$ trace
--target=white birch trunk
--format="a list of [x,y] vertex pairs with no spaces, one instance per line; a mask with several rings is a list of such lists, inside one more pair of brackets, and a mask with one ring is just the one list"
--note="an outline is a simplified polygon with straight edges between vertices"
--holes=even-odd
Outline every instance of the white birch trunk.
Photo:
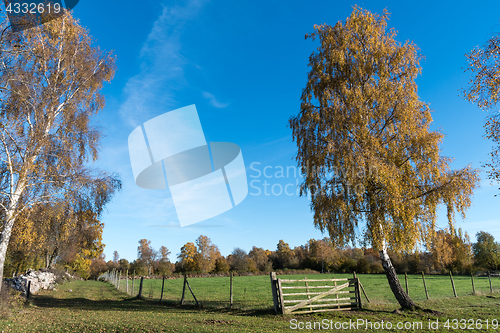
[[0,235],[0,291],[3,286],[3,276],[5,260],[9,242],[16,217],[15,215],[18,205],[19,200],[24,189],[24,184],[19,184],[14,193],[11,197],[11,200],[6,210],[6,214],[5,223],[2,231]]
[[409,309],[414,310],[419,308],[410,298],[401,285],[394,267],[390,258],[387,251],[387,245],[385,239],[382,242],[382,248],[379,252],[383,267],[391,289],[398,302],[403,309]]

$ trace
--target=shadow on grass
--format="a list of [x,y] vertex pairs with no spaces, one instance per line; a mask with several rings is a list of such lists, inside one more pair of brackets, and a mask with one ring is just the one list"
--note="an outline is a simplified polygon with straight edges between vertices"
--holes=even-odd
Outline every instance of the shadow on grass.
[[[268,307],[261,303],[255,303],[244,301],[236,301],[230,309],[227,301],[201,301],[201,307],[197,306],[193,299],[188,299],[186,304],[180,306],[180,300],[170,299],[159,300],[146,298],[140,299],[135,297],[131,297],[124,293],[116,291],[113,287],[104,284],[100,285],[91,285],[87,287],[76,286],[72,286],[73,288],[78,287],[70,294],[55,294],[49,293],[47,294],[35,295],[32,300],[33,304],[41,308],[63,308],[75,310],[110,311],[130,311],[167,313],[171,311],[176,312],[181,312],[185,311],[194,312],[198,311],[207,314],[222,314],[238,316],[243,316],[264,317],[275,316],[274,310],[271,303]],[[365,308],[354,312],[348,311],[341,311],[341,316],[354,316],[364,315],[381,316],[395,314],[390,310],[382,308]],[[103,299],[95,299],[95,297],[100,297]]]
[[180,305],[179,301],[167,300],[162,301],[147,299],[139,299],[135,297],[130,297],[119,300],[93,300],[85,298],[57,298],[50,295],[36,295],[32,299],[33,304],[41,308],[63,308],[81,310],[106,311],[142,311],[146,312],[153,311],[164,311],[168,309],[183,311],[202,311],[205,313],[217,313],[252,316],[266,316],[274,314],[273,308],[259,308],[251,309],[240,307],[237,303],[233,308],[229,308],[222,302],[203,302],[201,307],[191,304]]
[[[155,302],[151,302],[140,300],[134,298],[119,300],[93,300],[85,298],[57,298],[50,296],[41,295],[33,297],[33,304],[41,308],[64,308],[101,311],[150,311],[152,307],[155,307]],[[156,307],[160,307],[157,304]]]

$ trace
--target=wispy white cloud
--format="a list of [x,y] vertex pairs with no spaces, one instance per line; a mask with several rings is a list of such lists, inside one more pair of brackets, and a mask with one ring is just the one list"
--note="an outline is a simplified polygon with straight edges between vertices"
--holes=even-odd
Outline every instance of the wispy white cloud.
[[125,99],[120,108],[120,114],[125,122],[132,127],[136,127],[153,116],[166,111],[175,104],[175,91],[185,85],[184,68],[188,62],[181,53],[182,45],[180,36],[184,26],[197,15],[206,0],[191,0],[179,5],[168,6],[164,4],[162,13],[154,24],[140,52],[140,73],[129,79],[124,88]]
[[209,104],[216,108],[225,108],[231,103],[223,103],[217,100],[215,96],[212,94],[208,92],[204,91],[205,92],[202,92],[203,97],[207,99],[209,102]]
[[110,204],[108,208],[112,215],[106,216],[107,234],[107,240],[111,241],[113,232],[120,231],[123,224],[142,230],[150,224],[161,224],[168,223],[179,224],[173,200],[168,190],[159,191],[142,189],[135,184],[134,178],[130,165],[130,160],[127,142],[129,131],[155,116],[171,110],[176,104],[175,95],[177,90],[186,85],[184,69],[188,64],[188,60],[182,55],[182,33],[186,25],[190,23],[199,13],[205,0],[187,0],[170,6],[167,1],[163,1],[163,8],[141,48],[139,57],[140,67],[139,73],[128,80],[123,91],[123,100],[119,107],[119,113],[122,121],[125,126],[124,132],[115,133],[117,138],[109,141],[101,155],[100,165],[105,166],[109,170],[116,170],[122,175],[123,189]]

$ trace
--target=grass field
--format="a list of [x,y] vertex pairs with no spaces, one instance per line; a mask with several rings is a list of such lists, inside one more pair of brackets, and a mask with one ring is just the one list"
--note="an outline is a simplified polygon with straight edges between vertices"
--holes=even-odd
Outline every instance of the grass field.
[[[270,290],[270,277],[265,276],[241,276],[233,277],[233,306],[243,309],[264,309],[272,306],[272,296]],[[211,278],[188,278],[189,283],[198,300],[206,307],[228,307],[230,294],[229,289],[230,277],[213,277]],[[371,302],[379,304],[396,304],[396,301],[390,289],[385,274],[357,274]],[[450,276],[434,275],[427,275],[425,279],[430,300],[449,297],[454,297]],[[183,279],[165,279],[163,299],[169,301],[180,301],[182,293]],[[409,294],[413,300],[418,302],[427,300],[421,275],[408,275]],[[160,299],[162,280],[145,279],[143,285],[143,296],[152,299]],[[464,296],[472,294],[471,278],[466,276],[453,276],[457,296]],[[333,278],[352,278],[351,274],[313,274],[309,275],[289,275],[280,277],[287,279],[301,279],[305,277],[326,279]],[[474,277],[475,291],[479,294],[485,294],[490,292],[488,277]],[[500,277],[491,278],[493,291],[500,292]],[[193,304],[194,300],[188,290],[186,290],[186,302]],[[135,279],[133,295],[137,295],[139,288],[139,280]],[[119,289],[126,292],[126,281],[122,280]],[[132,293],[132,281],[129,279],[129,293]],[[400,275],[401,282],[404,288],[404,275]]]
[[[269,277],[264,276],[234,277],[235,299],[238,292],[240,306],[234,309],[206,307],[200,309],[192,306],[179,306],[180,292],[182,280],[166,280],[166,289],[170,298],[163,302],[154,299],[138,300],[116,289],[109,283],[93,281],[75,281],[58,286],[56,291],[43,291],[18,313],[5,320],[0,320],[0,331],[7,332],[163,332],[297,332],[291,328],[300,323],[321,323],[325,320],[333,325],[364,320],[374,324],[382,322],[412,326],[416,329],[397,329],[385,330],[390,332],[413,331],[449,332],[454,330],[443,327],[447,320],[474,320],[475,325],[478,319],[482,320],[483,331],[498,331],[500,327],[493,328],[490,321],[500,319],[500,293],[486,294],[489,289],[487,280],[478,279],[476,285],[485,295],[454,297],[448,277],[428,278],[434,293],[444,297],[418,301],[421,306],[440,312],[430,312],[420,311],[393,313],[398,307],[386,293],[389,289],[384,284],[384,275],[361,275],[360,278],[372,300],[380,299],[381,303],[365,304],[363,310],[307,315],[282,316],[273,314]],[[230,278],[192,278],[190,282],[195,293],[201,299],[211,297],[215,294],[228,296],[228,287],[224,294]],[[456,284],[464,289],[459,295],[467,295],[467,279],[456,277]],[[161,285],[161,281],[146,280],[144,288],[147,297],[148,284],[155,288]],[[375,330],[366,327],[366,322],[357,329],[345,329],[351,332],[366,332]],[[414,298],[419,300],[417,285],[419,280],[414,277]],[[429,321],[434,323],[439,320],[439,329],[428,330]],[[489,329],[485,330],[485,320],[489,321]],[[500,284],[498,280],[493,280],[499,288]],[[303,278],[295,275],[286,278]],[[410,296],[412,291],[410,276]],[[445,289],[438,293],[439,288]],[[334,275],[339,278],[343,275]]]

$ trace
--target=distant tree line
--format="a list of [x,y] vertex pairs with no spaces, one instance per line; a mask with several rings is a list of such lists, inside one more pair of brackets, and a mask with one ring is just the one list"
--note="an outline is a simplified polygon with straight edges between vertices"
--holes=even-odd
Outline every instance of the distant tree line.
[[[158,250],[152,249],[150,240],[140,239],[138,249],[138,258],[132,262],[120,258],[118,252],[114,252],[113,259],[106,262],[104,256],[92,260],[90,267],[92,277],[95,278],[105,271],[114,269],[139,275],[168,275],[176,273],[226,273],[231,271],[241,273],[258,273],[276,270],[300,270],[309,269],[321,272],[352,273],[384,273],[378,251],[371,248],[336,247],[329,238],[310,239],[306,244],[292,248],[280,239],[275,250],[268,250],[254,246],[248,253],[240,248],[236,248],[226,257],[221,254],[218,248],[207,236],[202,235],[194,242],[187,242],[180,250],[175,264],[168,259],[171,253],[164,245]],[[476,234],[477,242],[471,243],[468,234],[460,229],[452,231],[445,229],[437,232],[425,250],[405,253],[390,252],[394,267],[398,273],[418,274],[422,271],[427,274],[447,274],[450,270],[455,274],[468,274],[479,271],[500,269],[500,245],[491,234],[481,231]]]

